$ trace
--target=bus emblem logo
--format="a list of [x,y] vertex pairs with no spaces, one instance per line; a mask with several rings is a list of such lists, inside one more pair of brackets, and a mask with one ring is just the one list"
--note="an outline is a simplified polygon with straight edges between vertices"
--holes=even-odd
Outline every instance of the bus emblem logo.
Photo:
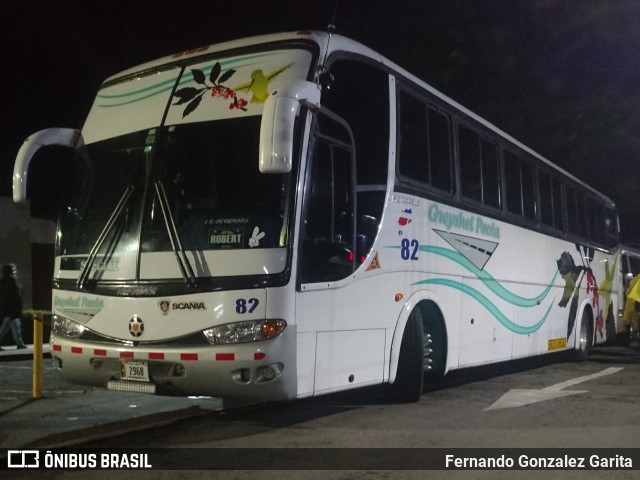
[[135,314],[129,321],[129,333],[134,337],[139,337],[143,334],[144,328],[144,324],[142,320]]
[[170,307],[170,301],[165,299],[158,301],[158,303],[159,307],[163,315],[167,315],[169,313]]

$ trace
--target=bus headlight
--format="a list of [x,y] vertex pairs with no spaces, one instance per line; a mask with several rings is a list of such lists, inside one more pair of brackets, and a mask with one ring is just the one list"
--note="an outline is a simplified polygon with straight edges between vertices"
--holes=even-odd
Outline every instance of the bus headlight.
[[207,340],[212,344],[217,345],[252,342],[264,340],[275,337],[285,330],[287,323],[283,320],[256,320],[254,321],[247,321],[237,322],[221,325],[204,330],[202,330]]
[[51,331],[55,334],[62,337],[71,338],[77,338],[85,331],[85,326],[79,323],[57,315],[53,315],[51,322]]

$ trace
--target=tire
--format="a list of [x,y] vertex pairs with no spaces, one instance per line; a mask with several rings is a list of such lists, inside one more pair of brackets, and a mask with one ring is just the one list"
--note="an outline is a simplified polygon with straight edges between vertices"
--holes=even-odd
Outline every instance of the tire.
[[417,402],[420,398],[423,392],[424,384],[424,374],[425,352],[422,316],[420,309],[417,306],[411,313],[407,322],[402,339],[398,364],[398,368],[395,381],[392,386],[392,395],[394,400],[402,402]]
[[588,360],[589,351],[593,343],[593,322],[590,314],[585,310],[583,313],[580,324],[580,329],[577,333],[577,344],[574,352],[575,360],[581,362]]

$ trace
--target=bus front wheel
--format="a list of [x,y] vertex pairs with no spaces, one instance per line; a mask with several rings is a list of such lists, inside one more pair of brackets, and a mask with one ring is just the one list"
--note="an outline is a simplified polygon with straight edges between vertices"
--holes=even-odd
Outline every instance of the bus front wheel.
[[405,402],[417,402],[420,398],[423,392],[424,384],[424,377],[425,337],[423,327],[423,321],[421,312],[419,308],[414,308],[409,317],[402,338],[398,363],[396,378],[392,386],[392,395],[395,400]]

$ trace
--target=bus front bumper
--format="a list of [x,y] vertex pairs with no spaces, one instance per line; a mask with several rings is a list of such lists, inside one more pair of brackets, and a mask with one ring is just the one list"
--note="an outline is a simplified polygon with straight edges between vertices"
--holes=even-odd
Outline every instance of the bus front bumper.
[[279,337],[259,342],[243,344],[181,348],[131,347],[112,346],[101,344],[79,343],[52,335],[50,349],[55,365],[65,378],[74,383],[85,385],[103,386],[111,390],[185,396],[193,395],[264,401],[288,399],[296,397],[295,354],[295,342],[289,342],[288,337],[294,332],[285,332]]

